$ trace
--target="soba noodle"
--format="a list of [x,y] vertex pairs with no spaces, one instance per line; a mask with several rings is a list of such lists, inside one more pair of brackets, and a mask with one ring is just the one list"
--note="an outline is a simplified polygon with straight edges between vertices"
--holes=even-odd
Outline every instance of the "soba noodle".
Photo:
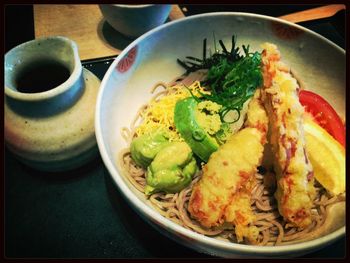
[[[274,197],[275,188],[271,179],[275,177],[268,171],[264,174],[257,172],[255,178],[255,185],[252,191],[252,207],[256,217],[254,224],[259,230],[259,236],[254,245],[282,245],[287,242],[303,240],[322,231],[324,227],[330,205],[345,200],[344,196],[330,196],[325,189],[316,182],[316,196],[312,213],[313,223],[308,227],[301,230],[287,223],[281,216],[278,211],[276,201]],[[149,200],[152,205],[161,215],[186,228],[201,234],[232,242],[237,242],[233,225],[229,224],[225,224],[219,227],[209,229],[202,226],[192,218],[187,209],[193,186],[201,177],[201,170],[194,177],[190,185],[178,193],[173,194],[161,193],[156,193],[149,196]],[[131,157],[130,149],[128,148],[120,152],[119,161],[123,168],[128,179],[137,190],[143,193],[146,183],[145,173],[146,171],[136,165]],[[147,104],[140,108],[130,127],[122,129],[122,136],[129,145],[136,135],[135,130],[142,117],[141,113],[147,109]],[[203,77],[203,71],[196,74],[198,75],[193,74],[185,78],[179,78],[170,83],[171,86],[176,85],[180,82],[187,85]],[[162,96],[167,95],[169,90],[167,85],[163,83],[158,83],[152,90],[153,93],[162,86],[163,90],[159,91],[154,95],[153,99],[158,99]],[[270,181],[265,179],[270,177]],[[246,239],[245,243],[250,243]]]

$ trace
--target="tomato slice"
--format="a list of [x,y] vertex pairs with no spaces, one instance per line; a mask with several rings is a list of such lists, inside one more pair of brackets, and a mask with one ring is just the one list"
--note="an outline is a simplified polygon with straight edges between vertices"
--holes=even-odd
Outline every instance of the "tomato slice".
[[314,120],[330,134],[340,143],[345,147],[346,136],[345,133],[345,126],[339,116],[330,104],[323,98],[319,95],[310,91],[306,90],[299,90],[299,98],[300,102],[304,107],[307,112],[311,113],[314,118]]

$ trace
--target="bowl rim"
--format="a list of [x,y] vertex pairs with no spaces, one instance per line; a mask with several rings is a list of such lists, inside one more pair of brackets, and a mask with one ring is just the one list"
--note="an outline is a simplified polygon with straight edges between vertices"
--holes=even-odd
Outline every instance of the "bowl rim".
[[108,156],[102,134],[102,127],[100,126],[101,102],[106,84],[112,74],[114,69],[119,62],[131,49],[150,35],[167,27],[204,17],[227,16],[239,16],[259,18],[264,20],[273,21],[291,26],[299,29],[324,41],[345,55],[345,50],[340,47],[328,39],[317,33],[299,25],[274,17],[259,14],[242,12],[212,12],[185,17],[185,18],[169,22],[153,29],[139,37],[129,44],[118,56],[111,64],[102,80],[96,103],[95,124],[95,130],[98,147],[103,161],[114,182],[126,200],[137,213],[142,213],[142,216],[147,218],[147,223],[154,222],[168,233],[175,233],[182,236],[197,241],[200,245],[208,246],[212,249],[228,252],[233,254],[237,253],[249,255],[253,253],[257,256],[261,255],[270,256],[288,254],[294,251],[301,252],[303,251],[308,252],[328,245],[345,235],[345,225],[334,231],[326,235],[315,239],[297,243],[278,246],[260,246],[235,243],[225,241],[206,236],[185,228],[164,217],[149,206],[144,204],[132,191],[123,180],[122,172],[119,167],[114,167],[114,161]]

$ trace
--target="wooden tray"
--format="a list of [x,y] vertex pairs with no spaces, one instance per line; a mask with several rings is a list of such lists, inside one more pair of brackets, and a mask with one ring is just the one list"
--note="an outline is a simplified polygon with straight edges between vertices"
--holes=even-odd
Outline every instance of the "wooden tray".
[[[98,5],[53,5],[45,4],[43,5],[34,5],[34,20],[35,38],[58,35],[67,37],[75,41],[78,45],[81,60],[93,59],[118,55],[132,40],[127,38],[112,28],[104,19]],[[176,20],[185,17],[178,5],[173,5],[171,12],[167,21]]]

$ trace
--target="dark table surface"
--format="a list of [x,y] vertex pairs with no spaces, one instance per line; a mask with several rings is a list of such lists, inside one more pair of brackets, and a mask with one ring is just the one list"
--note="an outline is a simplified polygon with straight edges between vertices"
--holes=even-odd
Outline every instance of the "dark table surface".
[[[94,161],[76,170],[67,173],[53,174],[36,171],[22,164],[5,148],[4,162],[5,180],[5,221],[4,250],[6,258],[164,258],[210,258],[206,255],[200,254],[169,239],[155,230],[138,216],[125,201],[113,182],[100,157],[96,157]],[[32,6],[7,6],[5,10],[5,49],[8,50],[18,44],[34,38]],[[186,16],[200,13],[216,11],[234,11],[258,13],[266,15],[277,16],[309,8],[314,6],[264,5],[249,5],[245,6],[237,5],[180,5],[187,8]],[[324,36],[343,48],[345,47],[345,13],[340,13],[336,17],[300,24]],[[342,258],[346,256],[345,237],[321,250],[305,256],[303,258]],[[91,61],[83,61],[83,65],[102,79],[113,58],[105,58]],[[22,19],[14,25],[13,13]]]

